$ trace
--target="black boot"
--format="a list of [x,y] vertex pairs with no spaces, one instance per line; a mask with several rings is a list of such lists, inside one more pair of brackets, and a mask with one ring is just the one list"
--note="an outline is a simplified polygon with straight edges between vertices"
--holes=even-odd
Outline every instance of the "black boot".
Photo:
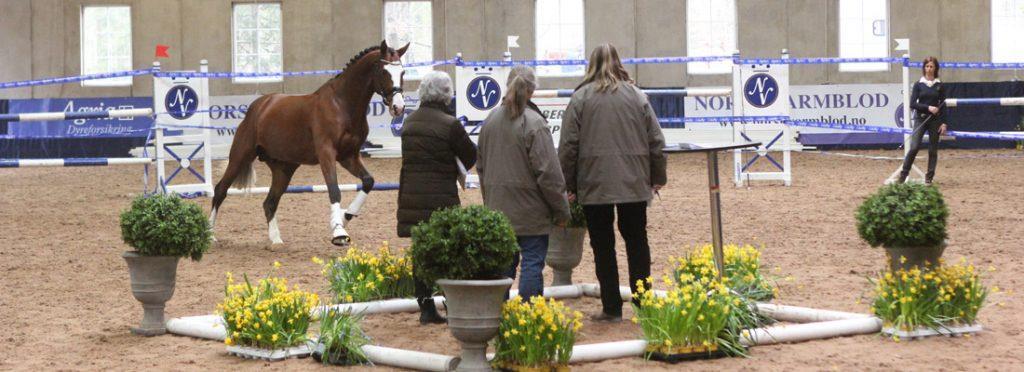
[[905,172],[901,171],[897,180],[897,183],[901,184],[905,183],[905,182],[909,175],[909,172]]
[[434,298],[429,297],[425,298],[418,298],[417,300],[420,310],[420,317],[419,321],[421,325],[432,324],[443,324],[447,322],[447,319],[439,314],[433,299]]

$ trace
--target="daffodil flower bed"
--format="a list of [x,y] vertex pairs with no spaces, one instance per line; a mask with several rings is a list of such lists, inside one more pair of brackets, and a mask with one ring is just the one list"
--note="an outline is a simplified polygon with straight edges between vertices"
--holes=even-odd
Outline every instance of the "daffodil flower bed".
[[886,326],[900,330],[909,331],[921,328],[937,329],[941,327],[973,324],[989,293],[989,289],[982,284],[974,266],[963,263],[950,266],[940,266],[932,270],[923,271],[918,268],[885,273],[875,281],[875,297],[871,311],[882,319]]
[[[316,294],[302,291],[296,286],[289,290],[286,279],[270,275],[253,285],[246,275],[243,282],[236,284],[231,274],[228,272],[224,301],[218,305],[218,312],[223,318],[227,336],[224,341],[227,346],[238,345],[272,350],[299,345],[308,340],[307,333],[310,321],[310,311],[319,304],[319,298]],[[281,265],[275,262],[275,269]]]
[[713,353],[720,350],[730,355],[743,355],[745,351],[740,342],[741,327],[736,319],[742,313],[750,313],[746,302],[732,292],[718,280],[694,281],[678,286],[667,276],[662,280],[672,287],[667,290],[665,296],[659,296],[638,282],[638,293],[634,295],[640,300],[640,307],[634,306],[636,314],[632,321],[640,326],[644,339],[648,342],[647,353],[648,358],[653,353],[668,355],[698,353]]
[[325,262],[321,259],[314,257],[313,262],[321,266],[323,274],[327,279],[336,303],[345,303],[362,302],[385,299],[412,297],[414,292],[414,285],[411,261],[406,255],[404,251],[392,254],[386,241],[378,250],[376,254],[353,247],[348,249],[345,255]]
[[[760,253],[757,249],[750,245],[739,246],[734,244],[723,246],[725,272],[723,276],[724,284],[732,291],[740,294],[752,301],[769,301],[777,295],[777,290],[761,272]],[[675,265],[674,279],[678,285],[685,285],[691,283],[700,283],[706,286],[717,277],[717,272],[713,258],[713,249],[711,244],[693,249],[685,257],[669,259]]]
[[513,369],[519,367],[528,368],[562,366],[567,365],[571,356],[577,333],[582,325],[582,314],[578,311],[573,311],[557,300],[535,296],[525,303],[517,296],[506,302],[503,306],[499,333],[495,343],[496,354],[492,362],[497,368]]

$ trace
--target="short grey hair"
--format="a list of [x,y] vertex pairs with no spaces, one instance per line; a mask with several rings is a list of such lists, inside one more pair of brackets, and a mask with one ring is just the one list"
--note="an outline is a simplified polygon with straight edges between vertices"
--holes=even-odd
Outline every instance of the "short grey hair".
[[510,71],[507,79],[506,86],[510,86],[515,77],[520,77],[534,90],[539,89],[539,86],[534,69],[525,65],[514,65]]
[[452,81],[448,74],[442,71],[431,71],[422,78],[418,89],[418,93],[421,103],[438,103],[448,105],[453,97],[453,90]]

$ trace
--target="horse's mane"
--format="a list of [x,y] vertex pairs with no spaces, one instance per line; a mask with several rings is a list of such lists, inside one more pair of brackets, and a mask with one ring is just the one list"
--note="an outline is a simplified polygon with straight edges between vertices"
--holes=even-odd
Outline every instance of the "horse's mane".
[[[364,49],[351,58],[342,71],[337,74],[334,78],[339,78],[344,70],[347,70],[349,67],[368,54],[372,52],[380,50],[380,45],[375,45]],[[394,49],[388,47],[388,53],[395,53]]]

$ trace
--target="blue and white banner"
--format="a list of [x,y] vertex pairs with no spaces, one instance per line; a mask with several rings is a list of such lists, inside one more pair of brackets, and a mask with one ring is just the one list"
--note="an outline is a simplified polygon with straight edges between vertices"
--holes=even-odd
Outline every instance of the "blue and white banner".
[[[226,158],[237,127],[245,117],[251,103],[257,99],[259,95],[234,95],[230,96],[210,96],[210,109],[203,115],[208,115],[210,127],[217,128],[213,130],[211,142],[214,158]],[[399,148],[401,130],[404,117],[396,119],[389,114],[380,97],[375,95],[371,100],[367,113],[367,119],[369,126],[369,133],[368,140],[376,145],[381,145],[388,148]],[[419,103],[418,94],[414,92],[404,92],[407,114],[415,110]],[[184,135],[193,135],[201,133],[201,129],[190,128],[181,128],[177,133]],[[175,136],[168,136],[167,140],[173,142]]]
[[[846,84],[844,85],[792,85],[789,98],[790,116],[795,120],[805,120],[861,126],[867,125],[900,128],[904,127],[902,120],[902,92],[899,84]],[[899,142],[903,138],[899,135],[865,132],[855,132],[825,128],[800,128],[800,142],[805,145],[826,144],[853,144]],[[685,114],[687,118],[701,117],[732,116],[732,99],[728,97],[685,97]],[[687,123],[687,128],[697,130],[729,130],[718,123]]]
[[[118,137],[146,137],[152,125],[152,118],[148,116],[133,117],[65,120],[57,121],[16,122],[8,123],[8,134],[15,138],[47,138]],[[148,97],[112,97],[110,98],[31,99],[17,99],[9,100],[9,114],[58,112],[73,113],[152,108],[152,99]]]

